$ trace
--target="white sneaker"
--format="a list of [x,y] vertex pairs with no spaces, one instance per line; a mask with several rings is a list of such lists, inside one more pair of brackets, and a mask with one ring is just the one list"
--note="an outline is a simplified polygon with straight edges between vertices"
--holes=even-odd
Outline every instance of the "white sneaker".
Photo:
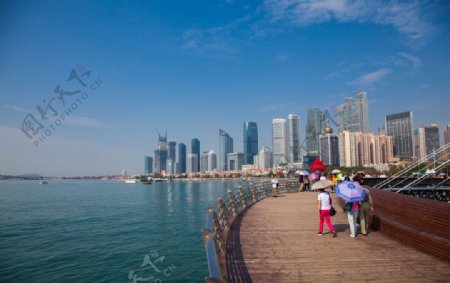
[[355,238],[356,236],[351,234],[350,236],[351,238]]

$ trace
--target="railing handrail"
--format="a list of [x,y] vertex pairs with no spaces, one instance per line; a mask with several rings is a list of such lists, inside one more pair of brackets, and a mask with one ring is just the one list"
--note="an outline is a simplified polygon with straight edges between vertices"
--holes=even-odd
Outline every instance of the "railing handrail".
[[206,221],[202,230],[202,236],[204,241],[209,273],[209,277],[205,278],[205,282],[227,282],[225,264],[226,242],[229,230],[234,220],[243,210],[257,202],[269,196],[274,196],[280,192],[290,192],[296,190],[292,188],[293,184],[297,184],[298,191],[298,183],[297,179],[279,179],[279,187],[274,190],[269,179],[259,180],[257,182],[249,181],[249,186],[245,188],[241,186],[233,192],[231,189],[228,189],[226,194],[217,198],[217,208],[208,207],[208,211],[206,217]]

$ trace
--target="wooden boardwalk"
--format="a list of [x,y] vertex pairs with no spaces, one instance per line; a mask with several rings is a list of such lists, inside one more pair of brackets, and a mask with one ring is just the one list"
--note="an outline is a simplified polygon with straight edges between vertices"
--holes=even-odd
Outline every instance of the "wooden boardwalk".
[[[346,215],[340,208],[332,220],[339,237],[333,239],[325,223],[323,236],[318,236],[318,215],[316,203],[317,193],[309,192],[286,194],[276,198],[268,198],[255,204],[239,216],[232,226],[227,243],[227,254],[226,261],[228,282],[398,282],[450,282],[450,262],[426,254],[389,237],[377,231],[371,231],[368,236],[359,235],[351,239]],[[333,202],[337,203],[333,193]]]

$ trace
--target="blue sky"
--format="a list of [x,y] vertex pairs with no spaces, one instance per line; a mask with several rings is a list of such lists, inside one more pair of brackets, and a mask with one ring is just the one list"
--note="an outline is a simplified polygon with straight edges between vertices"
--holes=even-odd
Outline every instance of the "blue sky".
[[[242,124],[245,120],[258,122],[260,146],[271,146],[271,121],[275,118],[287,118],[289,113],[300,114],[303,137],[307,108],[330,109],[358,91],[368,91],[369,101],[370,125],[375,132],[385,115],[413,110],[415,125],[437,123],[442,131],[445,124],[449,123],[450,94],[450,26],[448,1],[230,1],[10,1],[0,5],[0,174],[36,173],[57,176],[119,174],[124,167],[131,173],[141,173],[143,169],[143,155],[152,155],[157,143],[156,127],[163,133],[167,130],[169,139],[190,145],[191,138],[196,137],[201,140],[201,150],[218,150],[218,131],[221,127],[235,139],[235,150],[242,151]],[[67,81],[72,68],[79,72],[90,70],[89,82],[99,78],[102,83],[38,148],[21,130],[23,121],[29,113],[42,123],[37,107],[55,97],[56,85],[75,90],[81,89],[75,80]],[[56,98],[51,104],[59,114],[67,108]],[[65,96],[68,103],[72,103],[78,95]]]

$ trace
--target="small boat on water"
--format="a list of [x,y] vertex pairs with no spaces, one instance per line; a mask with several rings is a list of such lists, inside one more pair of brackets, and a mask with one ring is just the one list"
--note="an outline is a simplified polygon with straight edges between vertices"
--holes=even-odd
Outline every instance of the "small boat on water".
[[138,183],[138,180],[134,179],[127,179],[126,178],[125,183],[133,184]]
[[46,181],[40,181],[40,183],[41,185],[46,184],[48,184],[48,182]]

